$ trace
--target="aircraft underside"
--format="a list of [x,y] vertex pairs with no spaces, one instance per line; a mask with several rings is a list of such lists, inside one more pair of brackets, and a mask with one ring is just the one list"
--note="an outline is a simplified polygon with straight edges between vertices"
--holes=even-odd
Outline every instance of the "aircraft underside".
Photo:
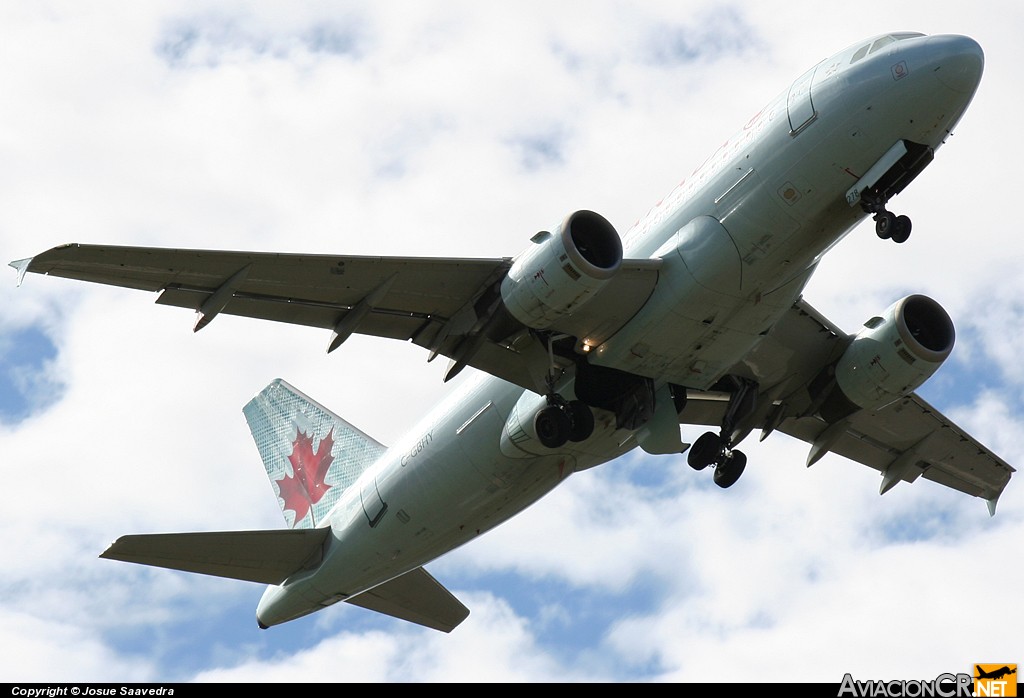
[[[920,294],[906,295],[849,335],[806,302],[801,294],[823,255],[870,215],[878,237],[902,243],[911,235],[910,218],[889,212],[889,203],[929,165],[971,101],[983,68],[982,49],[968,37],[891,34],[845,49],[798,78],[622,236],[598,212],[576,210],[551,229],[537,232],[520,256],[488,259],[377,257],[66,245],[14,263],[20,278],[31,272],[158,292],[157,303],[195,310],[195,331],[208,327],[221,313],[321,328],[331,353],[355,333],[408,341],[449,360],[444,381],[471,367],[480,371],[390,449],[281,380],[272,382],[244,408],[287,530],[124,536],[104,557],[270,584],[256,615],[264,628],[342,601],[448,632],[466,617],[468,610],[422,567],[525,509],[571,475],[639,448],[653,456],[686,453],[688,465],[726,489],[740,480],[748,461],[737,446],[757,429],[762,439],[778,431],[809,444],[808,467],[832,452],[879,471],[881,493],[922,478],[985,500],[991,514],[1014,469],[914,392],[948,359],[956,337],[951,318],[937,302]],[[681,425],[709,427],[691,446],[682,442]]]

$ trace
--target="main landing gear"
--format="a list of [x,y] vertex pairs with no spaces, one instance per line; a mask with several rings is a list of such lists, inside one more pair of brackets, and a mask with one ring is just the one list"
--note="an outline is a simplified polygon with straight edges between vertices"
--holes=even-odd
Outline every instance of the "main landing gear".
[[688,464],[694,469],[700,471],[711,465],[715,465],[714,479],[715,484],[723,488],[727,488],[733,485],[743,473],[747,460],[746,455],[738,450],[731,449],[724,438],[713,432],[706,432],[690,447],[687,458]]
[[580,442],[588,438],[594,431],[595,421],[591,408],[580,400],[567,401],[556,393],[551,393],[546,396],[548,405],[537,412],[534,418],[534,429],[541,444],[548,448],[559,448],[569,441]]
[[740,477],[744,471],[747,461],[746,454],[731,447],[738,442],[750,431],[742,426],[748,416],[753,413],[757,405],[758,385],[753,381],[737,377],[727,377],[732,383],[732,391],[720,433],[706,432],[690,447],[687,457],[688,464],[694,469],[700,471],[711,465],[715,465],[714,478],[715,484],[723,488],[731,487]]
[[886,200],[883,194],[875,189],[871,189],[862,194],[861,206],[865,212],[874,214],[875,228],[877,236],[882,239],[891,239],[897,243],[905,243],[911,234],[912,224],[910,218],[904,215],[896,215],[886,209]]
[[546,379],[547,390],[545,397],[547,405],[536,412],[533,421],[533,427],[539,441],[547,448],[554,449],[562,447],[568,442],[582,442],[593,434],[595,426],[595,419],[590,406],[580,400],[568,401],[555,391],[555,385],[559,372],[554,359],[553,342],[565,336],[547,336],[547,347],[549,358],[549,367]]

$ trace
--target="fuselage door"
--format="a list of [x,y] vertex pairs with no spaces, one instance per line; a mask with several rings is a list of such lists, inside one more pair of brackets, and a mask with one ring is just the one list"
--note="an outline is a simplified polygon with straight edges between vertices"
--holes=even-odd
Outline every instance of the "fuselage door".
[[817,114],[814,108],[811,91],[812,82],[817,68],[817,65],[795,81],[790,88],[787,101],[787,109],[790,126],[790,135],[795,137],[816,118]]
[[382,519],[387,510],[387,505],[383,500],[379,492],[375,477],[369,477],[363,478],[360,490],[362,507],[371,528],[375,527]]

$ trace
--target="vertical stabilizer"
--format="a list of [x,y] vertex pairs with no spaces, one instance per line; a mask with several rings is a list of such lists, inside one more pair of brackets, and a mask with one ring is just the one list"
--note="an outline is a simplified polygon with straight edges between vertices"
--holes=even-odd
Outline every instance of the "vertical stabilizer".
[[316,526],[340,498],[343,492],[356,481],[363,471],[382,456],[386,450],[384,446],[280,379],[276,379],[244,407],[243,411],[288,525],[293,528],[311,528]]

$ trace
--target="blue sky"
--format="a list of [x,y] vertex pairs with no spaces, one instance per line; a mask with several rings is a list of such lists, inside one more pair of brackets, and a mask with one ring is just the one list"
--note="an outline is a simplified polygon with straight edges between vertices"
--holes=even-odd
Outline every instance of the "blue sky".
[[[806,680],[929,678],[979,662],[1021,662],[1024,612],[1014,589],[1024,537],[1024,493],[1012,482],[991,520],[982,502],[921,482],[878,496],[878,474],[833,456],[805,469],[806,446],[781,435],[744,447],[751,461],[741,483],[725,493],[677,459],[634,455],[578,475],[515,520],[428,566],[473,612],[454,634],[439,634],[343,605],[261,633],[253,618],[261,587],[96,560],[109,541],[124,533],[278,527],[282,521],[240,410],[271,379],[281,376],[385,443],[392,443],[450,388],[418,348],[357,337],[327,357],[322,332],[223,318],[194,336],[191,316],[142,294],[32,277],[16,290],[14,272],[0,296],[0,442],[7,493],[0,550],[0,677],[10,681],[101,680],[575,681]],[[914,220],[914,237],[904,246],[883,245],[865,225],[827,256],[805,295],[813,305],[850,331],[908,292],[928,293],[948,308],[959,332],[953,356],[922,393],[1012,464],[1023,463],[1020,347],[1024,341],[1024,243],[1016,232],[1013,164],[1024,158],[1016,134],[1024,12],[1014,4],[875,3],[831,10],[818,3],[687,2],[487,3],[125,3],[14,2],[0,12],[0,244],[10,261],[68,242],[395,255],[510,256],[570,210],[594,208],[623,231],[758,110],[815,62],[865,37],[894,30],[971,34],[986,49],[986,74],[975,103],[933,165],[897,201]],[[1002,609],[998,624],[978,607]]]

